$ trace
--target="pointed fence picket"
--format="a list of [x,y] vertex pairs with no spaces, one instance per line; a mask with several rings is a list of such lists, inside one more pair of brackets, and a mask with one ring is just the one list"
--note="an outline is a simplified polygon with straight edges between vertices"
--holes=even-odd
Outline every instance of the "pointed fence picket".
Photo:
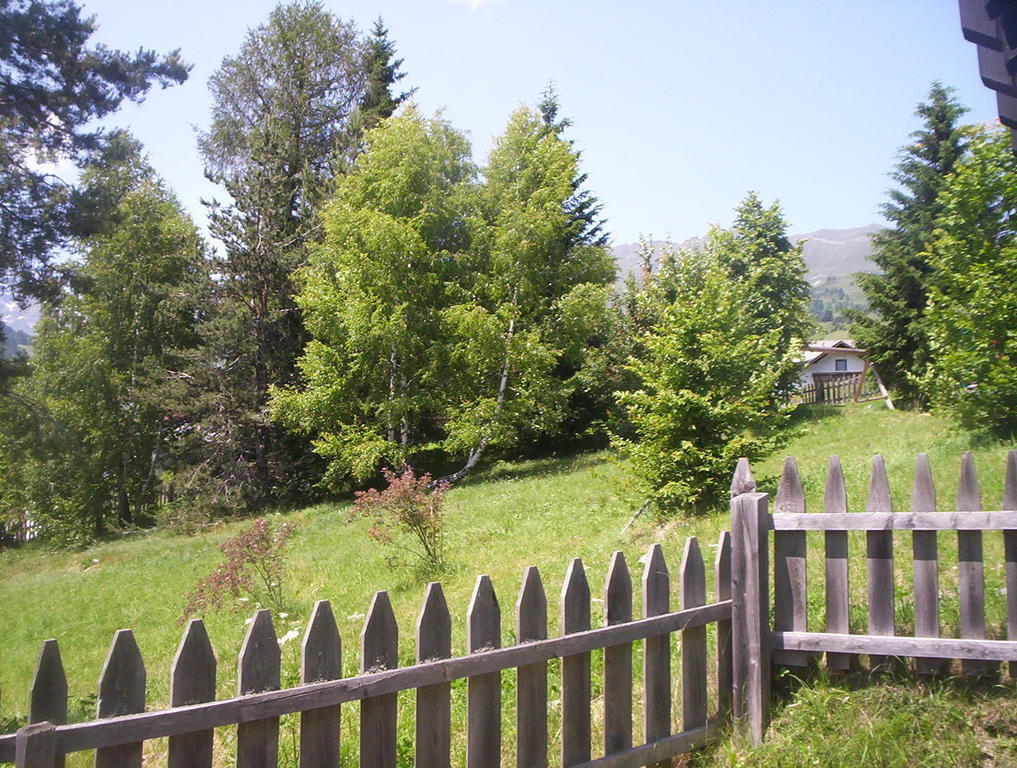
[[[415,768],[449,768],[451,757],[451,688],[449,682],[441,682],[433,685],[420,687],[416,689],[415,734]],[[451,618],[441,585],[435,581],[428,585],[417,625],[417,664],[450,657],[452,636]]]
[[[315,604],[301,645],[301,683],[305,684],[342,679],[342,645],[336,621],[329,602],[322,599]],[[300,713],[300,733],[299,762],[301,768],[338,768],[340,763],[339,746],[340,720],[340,706],[334,705],[317,709],[307,710]]]
[[[612,755],[626,751],[632,747],[632,642],[606,647],[604,653],[604,699],[605,721],[604,746],[605,755]],[[630,573],[623,553],[617,550],[612,556],[606,579],[604,594],[605,621],[608,626],[630,622],[632,618],[632,583]]]
[[[449,768],[452,762],[451,680],[467,680],[466,765],[502,765],[502,671],[516,669],[516,765],[537,768],[548,765],[548,660],[561,658],[562,766],[609,768],[662,764],[714,738],[731,705],[732,653],[731,547],[728,535],[720,537],[715,565],[717,598],[707,603],[705,567],[697,541],[688,540],[679,575],[681,610],[670,611],[670,576],[661,547],[655,544],[646,555],[643,577],[643,618],[633,618],[632,583],[624,555],[613,555],[604,587],[604,626],[591,628],[591,593],[583,562],[575,558],[568,567],[560,597],[561,635],[548,638],[546,596],[536,567],[526,568],[516,606],[515,645],[502,646],[501,614],[491,578],[479,576],[466,616],[466,656],[453,656],[452,620],[440,583],[427,586],[416,627],[416,664],[398,666],[398,627],[387,592],[375,593],[361,633],[360,674],[342,679],[342,643],[331,606],[324,600],[314,605],[301,646],[300,685],[280,691],[280,647],[270,612],[260,610],[251,618],[237,661],[237,696],[216,701],[217,659],[202,621],[195,619],[186,626],[171,669],[170,708],[145,712],[146,673],[140,652],[130,629],[116,633],[99,684],[98,720],[67,725],[67,684],[56,640],[43,643],[31,691],[30,723],[15,734],[0,735],[0,761],[15,761],[17,768],[56,768],[67,753],[95,749],[97,766],[141,766],[144,741],[168,737],[169,767],[209,768],[215,762],[234,762],[240,768],[264,768],[278,765],[280,716],[299,712],[299,765],[303,768],[338,768],[342,703],[360,702],[359,753],[355,760],[366,768],[393,768],[397,762],[398,691],[416,691],[414,763],[419,768]],[[591,651],[604,649],[603,746],[592,741]],[[708,711],[707,630],[716,623],[717,709]],[[671,640],[673,634],[680,635],[682,712],[673,712],[671,696]],[[215,754],[214,728],[237,725],[235,758]],[[633,685],[643,686],[644,741],[633,742]],[[633,680],[633,646],[644,642],[644,680]]]
[[[211,701],[215,698],[217,661],[203,622],[199,619],[192,619],[186,627],[171,668],[170,706],[177,707]],[[168,768],[212,768],[214,730],[207,729],[170,737],[168,747]]]
[[[146,670],[139,650],[131,630],[123,629],[116,632],[100,677],[97,707],[97,718],[115,717],[143,711],[145,706]],[[141,768],[143,741],[134,741],[96,749],[95,768]]]
[[[397,711],[397,693],[393,691],[382,695],[366,698],[362,701],[360,709],[360,768],[392,768],[396,761]],[[361,636],[361,673],[365,674],[398,668],[398,630],[394,614],[387,592],[378,590],[374,595]]]
[[[516,731],[516,744],[517,764],[518,768],[544,768],[548,764],[547,741],[547,661],[539,660],[534,663],[521,665],[517,668]],[[547,639],[547,601],[538,570],[534,565],[525,570],[516,607],[518,643],[542,641]]]

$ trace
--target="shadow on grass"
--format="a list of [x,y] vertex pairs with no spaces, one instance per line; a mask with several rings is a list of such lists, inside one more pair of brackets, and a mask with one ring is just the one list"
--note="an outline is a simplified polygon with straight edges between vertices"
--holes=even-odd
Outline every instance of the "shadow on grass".
[[529,478],[559,474],[563,474],[597,465],[605,461],[605,455],[602,451],[578,450],[573,452],[537,458],[523,458],[514,460],[502,459],[491,465],[478,470],[459,483],[457,487],[463,488],[491,481],[520,480]]

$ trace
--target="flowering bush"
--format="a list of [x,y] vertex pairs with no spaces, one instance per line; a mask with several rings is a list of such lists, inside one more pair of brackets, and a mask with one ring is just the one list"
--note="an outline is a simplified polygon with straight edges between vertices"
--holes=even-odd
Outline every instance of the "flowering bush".
[[[190,594],[180,622],[199,612],[219,610],[225,606],[239,611],[245,602],[250,601],[280,611],[284,605],[283,579],[285,567],[283,554],[286,542],[294,533],[294,526],[285,522],[275,530],[264,517],[255,520],[251,528],[227,539],[221,546],[223,561],[209,574],[200,580]],[[237,598],[233,603],[227,603],[227,597]]]
[[430,474],[416,475],[408,465],[400,474],[388,469],[382,471],[388,486],[383,490],[372,489],[355,493],[354,515],[373,517],[374,522],[367,534],[377,541],[397,547],[417,558],[426,569],[435,572],[442,570],[445,565],[446,531],[443,504],[448,485],[440,483],[432,487]]

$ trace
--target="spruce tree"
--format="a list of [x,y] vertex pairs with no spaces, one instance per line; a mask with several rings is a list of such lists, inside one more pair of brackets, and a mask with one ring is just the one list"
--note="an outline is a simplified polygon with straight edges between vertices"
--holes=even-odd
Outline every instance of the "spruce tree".
[[361,130],[368,130],[374,127],[378,121],[391,116],[399,105],[408,99],[416,89],[399,93],[393,91],[394,86],[405,77],[406,73],[399,70],[404,60],[395,58],[395,43],[388,38],[388,31],[380,16],[374,23],[370,37],[367,41],[364,53],[364,69],[367,74],[367,83],[358,107]]
[[0,286],[19,296],[52,296],[56,289],[52,259],[68,243],[69,185],[45,168],[45,164],[66,158],[80,164],[96,156],[108,136],[93,122],[114,112],[125,99],[140,102],[155,82],[165,87],[186,80],[189,69],[175,50],[163,58],[143,48],[131,54],[88,43],[97,26],[94,17],[82,16],[82,7],[71,0],[10,0],[0,4],[0,248]]
[[939,197],[946,180],[966,151],[966,132],[958,120],[967,110],[954,97],[954,91],[938,82],[932,84],[926,101],[919,104],[915,114],[923,120],[922,127],[911,134],[912,141],[900,149],[898,162],[891,176],[900,186],[889,191],[889,199],[880,209],[893,226],[874,237],[872,259],[882,273],[859,275],[859,282],[869,305],[869,314],[854,313],[853,334],[859,346],[865,348],[887,385],[897,391],[902,399],[925,405],[925,399],[917,383],[924,374],[929,361],[928,346],[923,323],[931,270],[926,253],[942,209]]
[[342,21],[317,2],[302,0],[278,6],[263,25],[250,32],[237,55],[226,58],[210,82],[213,100],[212,124],[198,141],[209,178],[223,186],[233,202],[227,205],[211,204],[210,231],[225,246],[215,270],[221,276],[216,317],[206,326],[210,362],[208,387],[216,394],[216,406],[210,408],[205,433],[216,436],[216,445],[208,445],[214,474],[233,488],[228,494],[246,506],[266,501],[273,495],[305,494],[317,479],[318,467],[307,463],[312,456],[308,443],[286,435],[267,420],[268,388],[294,382],[295,362],[307,339],[294,297],[293,271],[307,259],[307,245],[320,238],[321,226],[315,210],[334,182],[335,160],[364,91],[363,46],[352,23]]

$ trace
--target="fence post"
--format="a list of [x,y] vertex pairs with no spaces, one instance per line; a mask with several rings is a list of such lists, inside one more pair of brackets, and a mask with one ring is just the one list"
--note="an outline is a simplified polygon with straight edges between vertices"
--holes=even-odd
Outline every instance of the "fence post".
[[48,722],[30,724],[23,727],[17,732],[15,747],[15,768],[52,768],[57,760],[56,737],[56,729],[54,725]]
[[754,745],[761,742],[768,722],[770,677],[769,626],[768,495],[760,493],[744,493],[733,499],[731,524],[732,540],[732,587],[733,689],[734,716],[738,727]]

